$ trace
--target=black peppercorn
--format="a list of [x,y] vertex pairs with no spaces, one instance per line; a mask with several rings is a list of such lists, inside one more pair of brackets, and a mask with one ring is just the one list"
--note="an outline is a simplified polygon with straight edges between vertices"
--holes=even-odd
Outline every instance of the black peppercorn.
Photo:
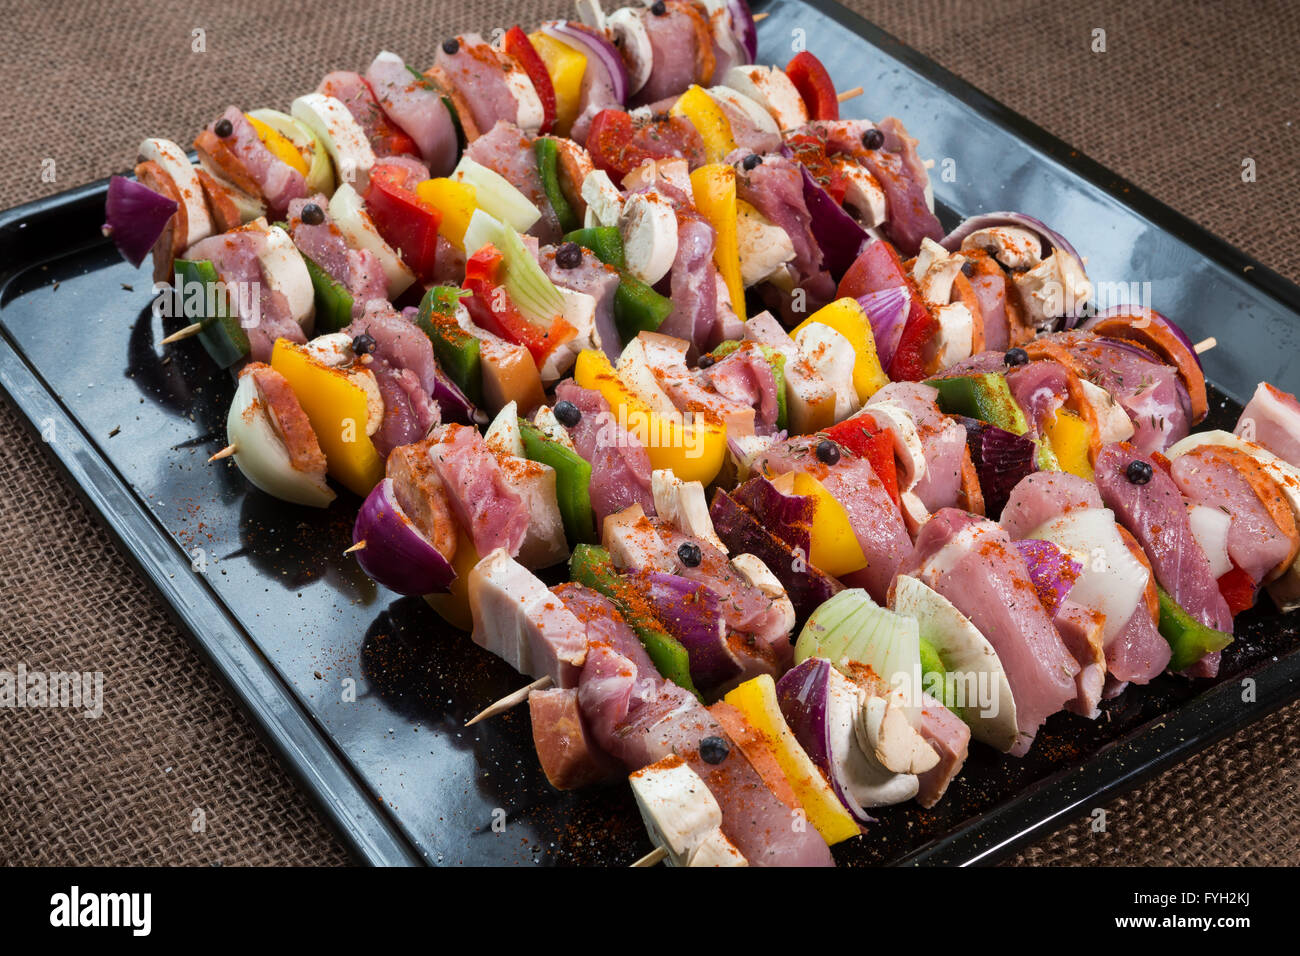
[[650,8],[651,13],[656,16],[664,16],[667,12],[664,0],[657,0]]
[[1148,483],[1153,476],[1153,467],[1147,462],[1140,459],[1135,459],[1127,466],[1125,474],[1128,481],[1133,484],[1138,485],[1143,485]]
[[839,462],[841,457],[840,447],[833,441],[828,439],[822,439],[816,446],[815,451],[817,459],[824,464],[829,465],[833,465]]
[[557,265],[561,268],[568,270],[576,268],[581,265],[583,257],[581,248],[576,242],[568,241],[561,244],[556,251],[555,260]]
[[459,50],[459,42],[457,38],[453,37],[444,41],[442,45],[442,49],[448,56],[456,54]]
[[702,552],[698,544],[691,542],[686,542],[679,546],[677,550],[677,555],[682,564],[689,568],[698,567],[702,560]]
[[697,368],[702,369],[706,369],[712,366],[716,363],[716,359],[710,354],[706,354],[700,358]]
[[317,203],[308,203],[302,207],[300,215],[302,222],[307,225],[321,225],[325,220],[325,213]]
[[752,170],[762,163],[762,157],[755,153],[751,153],[744,158],[742,165],[745,170]]
[[878,128],[870,128],[862,134],[861,141],[864,148],[870,150],[878,150],[883,146],[884,140],[884,135]]
[[359,356],[369,354],[374,351],[377,345],[376,340],[367,333],[363,333],[352,338],[352,349],[355,354]]
[[728,757],[730,749],[728,743],[723,737],[711,736],[701,739],[699,749],[699,756],[708,764],[715,765],[720,763]]
[[553,410],[556,419],[567,428],[572,428],[578,424],[582,416],[581,410],[572,402],[565,400],[558,401]]
[[961,270],[962,274],[969,278],[974,275],[975,269],[975,263],[969,260],[967,260],[962,263]]
[[1004,360],[1005,364],[1009,367],[1017,367],[1025,365],[1029,362],[1029,354],[1022,348],[1017,347],[1009,350],[1005,353]]
[[214,131],[217,136],[224,139],[230,137],[233,133],[233,123],[228,119],[223,117],[214,124]]

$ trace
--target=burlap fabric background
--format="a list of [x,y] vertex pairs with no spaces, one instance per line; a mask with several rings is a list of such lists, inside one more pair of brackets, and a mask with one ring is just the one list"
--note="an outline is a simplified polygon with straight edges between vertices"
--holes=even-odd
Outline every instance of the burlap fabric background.
[[[348,857],[151,595],[5,405],[0,426],[0,666],[105,671],[107,718],[91,721],[64,711],[0,711],[0,863],[340,864]],[[850,7],[1294,280],[1300,277],[1300,149],[1296,148],[1298,21],[1288,2],[1237,4],[1167,0],[1119,5],[1009,0],[971,2],[852,0]],[[383,45],[423,63],[446,34],[564,15],[568,0],[489,0],[473,3],[330,0],[326,2],[149,2],[130,0],[0,3],[0,208],[124,170],[147,132],[185,141],[224,104],[283,105],[333,67],[360,68]],[[1017,862],[1038,864],[1300,863],[1300,707],[1294,706],[1109,805],[1107,833],[1092,835],[1085,819],[1018,855]],[[1259,181],[1244,185],[1239,175],[1245,157],[1255,159]],[[1091,52],[1092,29],[1106,29],[1108,53]],[[55,160],[56,182],[40,179],[44,159]],[[195,29],[203,29],[207,52],[191,52]],[[206,829],[192,833],[194,810],[204,810]]]

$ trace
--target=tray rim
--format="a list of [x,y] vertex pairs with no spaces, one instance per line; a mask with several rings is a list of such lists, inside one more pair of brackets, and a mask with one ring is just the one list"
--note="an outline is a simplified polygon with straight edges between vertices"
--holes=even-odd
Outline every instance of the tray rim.
[[[251,720],[254,727],[357,860],[370,865],[417,865],[427,862],[334,745],[203,579],[191,573],[171,535],[157,522],[0,325],[0,385],[35,434],[42,419],[50,419],[74,439],[52,443],[52,457],[80,500],[89,507]],[[893,861],[893,865],[981,865],[995,862],[1073,821],[1087,803],[1103,804],[1300,697],[1300,647],[1241,674],[1256,680],[1256,701],[1243,707],[1236,682],[1222,682],[1137,728],[1080,763],[1036,782],[1023,792]],[[792,0],[830,17],[915,73],[954,96],[1108,195],[1121,206],[1179,239],[1197,252],[1300,316],[1300,286],[956,75],[855,12],[831,0]],[[32,221],[92,203],[105,193],[108,177],[0,211],[0,239]],[[34,262],[0,264],[0,292]],[[91,239],[67,246],[69,254],[103,241]],[[751,5],[758,11],[784,3],[759,0]],[[145,548],[157,553],[150,564]]]
[[[78,498],[98,518],[122,553],[161,601],[166,612],[249,717],[258,736],[270,746],[278,761],[320,810],[326,822],[358,861],[371,865],[410,866],[422,862],[419,852],[402,834],[380,800],[375,799],[265,657],[245,629],[239,626],[203,576],[194,574],[178,544],[142,502],[12,340],[8,329],[0,324],[0,389],[20,412],[30,434],[39,439],[41,421],[51,421],[61,440],[47,443],[52,458]],[[106,179],[0,212],[0,243],[24,224],[100,199],[108,184]],[[0,294],[14,278],[38,263],[4,263],[0,268]],[[93,240],[68,246],[69,254],[99,244]]]

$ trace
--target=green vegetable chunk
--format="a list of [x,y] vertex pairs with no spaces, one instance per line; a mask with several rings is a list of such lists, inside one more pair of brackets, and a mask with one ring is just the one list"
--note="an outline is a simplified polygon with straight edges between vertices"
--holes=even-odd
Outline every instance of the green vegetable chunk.
[[564,238],[591,250],[602,262],[619,270],[620,284],[616,290],[613,307],[615,324],[624,342],[630,341],[641,331],[656,332],[673,309],[671,299],[661,295],[643,281],[627,272],[620,232],[616,227],[590,227],[569,232]]
[[449,286],[434,286],[423,296],[415,322],[430,339],[438,364],[474,405],[482,407],[482,372],[479,340],[458,325],[455,318],[455,311],[460,297],[464,294],[461,289]]
[[550,466],[556,474],[556,496],[567,536],[572,543],[589,543],[595,540],[595,522],[590,500],[589,486],[591,475],[591,465],[573,450],[547,436],[536,426],[520,417],[519,427],[526,458]]
[[1179,672],[1191,666],[1207,654],[1222,650],[1235,640],[1231,635],[1208,627],[1192,617],[1162,588],[1157,586],[1160,613],[1158,629],[1173,650],[1168,669],[1173,672]]
[[178,260],[173,265],[183,284],[182,295],[185,316],[201,324],[201,329],[197,336],[213,360],[222,368],[228,368],[249,355],[250,346],[247,334],[234,310],[230,307],[229,296],[214,265],[209,261]]
[[302,255],[313,286],[315,309],[315,326],[317,334],[324,334],[338,332],[351,323],[354,299],[345,286],[335,280],[308,256]]
[[533,144],[543,190],[559,222],[562,232],[569,232],[579,227],[578,218],[564,195],[559,182],[559,172],[558,147],[555,140],[549,137],[539,137]]
[[948,671],[937,649],[926,638],[918,637],[922,676],[922,687],[929,693],[944,704],[946,708],[961,716],[961,709],[957,706],[955,683],[945,679]]
[[662,676],[699,697],[690,675],[688,654],[684,646],[664,630],[634,583],[621,576],[614,567],[607,550],[595,545],[579,544],[574,547],[569,566],[571,579],[602,594],[611,600],[640,640]]
[[[1017,435],[1025,435],[1029,430],[1028,421],[1012,394],[1005,376],[1000,373],[983,373],[972,375],[928,380],[924,383],[938,389],[937,404],[945,414],[962,416],[979,420]],[[1042,470],[1060,470],[1058,459],[1045,439],[1038,439],[1037,466]]]

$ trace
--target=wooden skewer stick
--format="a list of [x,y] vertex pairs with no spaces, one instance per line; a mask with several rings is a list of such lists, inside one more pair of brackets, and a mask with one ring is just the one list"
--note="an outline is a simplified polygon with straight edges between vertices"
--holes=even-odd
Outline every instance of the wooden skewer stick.
[[225,447],[210,457],[206,462],[210,463],[229,457],[238,452],[238,445],[232,444]]
[[1194,345],[1194,351],[1198,354],[1202,354],[1216,347],[1218,343],[1216,337],[1210,336]]
[[526,700],[531,691],[546,689],[552,685],[552,679],[549,675],[538,679],[492,704],[469,720],[465,726],[469,726],[510,709]]
[[858,86],[838,94],[837,98],[840,103],[842,103],[857,97],[864,93],[863,87]]
[[363,539],[347,549],[342,553],[345,555],[350,554],[365,549],[367,540]]
[[195,323],[181,329],[162,339],[160,344],[165,345],[180,341],[198,334],[202,329],[202,323]]
[[667,851],[662,847],[656,847],[655,849],[630,865],[630,868],[645,867],[651,867],[657,865],[667,857]]
[[751,19],[755,23],[761,22],[762,20],[767,18],[770,14],[766,12],[759,12],[761,13],[754,14]]

